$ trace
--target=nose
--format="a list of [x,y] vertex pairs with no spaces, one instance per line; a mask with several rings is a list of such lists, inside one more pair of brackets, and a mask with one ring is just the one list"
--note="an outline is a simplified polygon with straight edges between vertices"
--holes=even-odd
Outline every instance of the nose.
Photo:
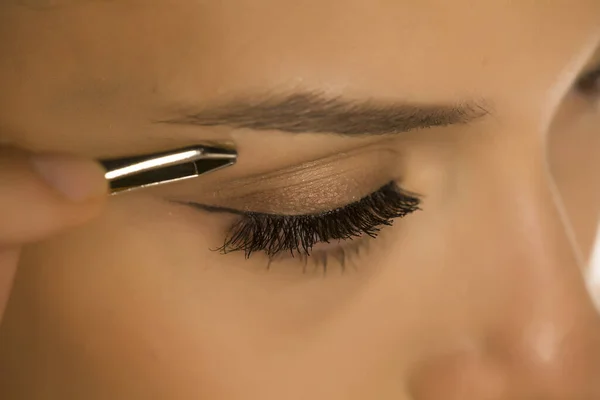
[[566,399],[600,399],[600,321],[582,279],[576,279],[563,274],[561,281],[557,272],[553,278],[527,284],[529,293],[517,296],[511,306],[515,311],[509,316],[505,315],[498,319],[498,324],[491,329],[482,344],[485,357],[496,372],[497,378],[505,383],[503,398]]
[[[470,336],[468,347],[455,348],[432,357],[420,367],[413,381],[413,398],[421,400],[452,400],[456,399],[497,400],[537,399],[542,400],[585,400],[600,399],[600,318],[585,284],[581,258],[569,232],[568,224],[550,177],[531,168],[519,187],[515,189],[516,180],[494,179],[488,194],[476,199],[497,210],[493,216],[481,213],[491,233],[477,253],[477,260],[466,260],[459,252],[453,253],[453,263],[458,262],[486,265],[487,271],[495,271],[489,294],[498,298],[497,307],[489,309],[489,316],[485,328]],[[506,193],[519,193],[518,204],[508,199]]]

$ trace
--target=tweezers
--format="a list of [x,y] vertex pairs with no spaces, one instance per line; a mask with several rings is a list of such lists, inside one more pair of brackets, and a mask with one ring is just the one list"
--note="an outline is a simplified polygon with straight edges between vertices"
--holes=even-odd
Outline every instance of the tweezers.
[[105,177],[109,182],[111,195],[117,194],[148,187],[151,187],[193,178],[234,165],[237,159],[237,154],[235,150],[210,146],[198,145],[165,152],[123,158],[99,160],[106,170]]

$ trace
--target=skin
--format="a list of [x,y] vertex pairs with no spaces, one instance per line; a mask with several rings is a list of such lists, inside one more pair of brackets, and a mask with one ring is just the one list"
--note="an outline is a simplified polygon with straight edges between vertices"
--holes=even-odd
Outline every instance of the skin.
[[[584,277],[599,217],[600,113],[594,102],[573,90],[577,77],[600,62],[600,1],[589,0],[506,1],[420,1],[312,0],[300,2],[267,0],[173,2],[171,1],[4,2],[0,9],[0,141],[31,151],[68,152],[92,158],[114,157],[169,149],[205,141],[232,140],[241,154],[237,166],[196,180],[110,198],[102,215],[84,226],[25,247],[0,333],[0,399],[416,399],[585,399],[600,396],[600,319]],[[350,137],[313,133],[292,135],[280,131],[156,124],[178,109],[203,108],[242,96],[251,100],[256,93],[291,93],[299,90],[346,98],[384,102],[453,103],[482,98],[491,115],[470,124],[375,137]],[[360,239],[361,249],[344,271],[331,259],[324,275],[322,265],[286,258],[270,263],[264,255],[220,254],[215,251],[239,216],[201,211],[169,201],[173,199],[276,213],[306,213],[309,209],[328,210],[356,200],[392,180],[422,197],[421,210],[398,221],[374,240]]]

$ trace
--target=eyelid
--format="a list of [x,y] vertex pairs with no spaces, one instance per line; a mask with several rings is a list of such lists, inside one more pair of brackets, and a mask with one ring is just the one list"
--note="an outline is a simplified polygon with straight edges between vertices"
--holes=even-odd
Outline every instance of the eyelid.
[[369,183],[368,190],[363,189],[368,184],[352,179],[346,179],[335,177],[330,177],[324,182],[317,180],[300,184],[254,191],[250,193],[225,198],[217,197],[218,205],[192,201],[179,201],[177,202],[193,205],[197,208],[205,211],[219,213],[227,213],[237,215],[292,216],[312,216],[323,215],[357,202],[377,191],[381,184],[375,185]]
[[[360,198],[330,209],[318,212],[299,214],[272,213],[266,212],[260,212],[248,210],[242,210],[234,208],[210,205],[186,201],[173,201],[176,203],[191,207],[195,209],[211,213],[221,214],[229,214],[241,216],[249,216],[253,215],[257,216],[274,217],[314,217],[325,216],[334,212],[351,206],[372,195],[378,191],[378,190]],[[394,189],[407,198],[421,199],[424,196],[408,191],[399,187]]]
[[172,203],[187,204],[195,203],[209,208],[214,212],[229,212],[233,214],[244,212],[259,212],[267,214],[281,214],[296,215],[321,212],[345,205],[376,190],[384,184],[402,176],[405,167],[403,149],[393,141],[365,148],[344,151],[328,158],[321,158],[316,161],[308,161],[278,170],[261,155],[252,154],[251,149],[238,149],[247,155],[239,160],[236,169],[228,169],[225,173],[204,178],[201,184],[196,184],[201,180],[191,180],[183,183],[170,185],[164,190],[156,192],[159,196]]
[[[369,159],[372,164],[380,163],[382,159],[389,159],[396,160],[402,156],[395,146],[390,145],[391,139],[387,139],[369,145],[340,151],[315,159],[304,161],[299,163],[278,168],[273,168],[269,171],[256,173],[224,182],[223,186],[234,186],[238,187],[255,186],[259,183],[264,185],[269,182],[273,182],[278,181],[282,178],[289,178],[305,171],[313,171],[324,168],[331,168],[331,166],[336,166],[349,160],[356,164],[358,159]],[[375,152],[378,157],[373,157]]]
[[267,175],[245,178],[241,180],[221,182],[211,188],[210,194],[205,192],[196,194],[191,189],[187,195],[178,195],[179,200],[190,201],[248,212],[252,211],[267,214],[285,214],[290,215],[315,214],[345,205],[373,192],[386,182],[402,174],[402,159],[397,151],[383,151],[379,150],[345,158],[326,163],[311,164],[307,163],[285,172],[277,171]]

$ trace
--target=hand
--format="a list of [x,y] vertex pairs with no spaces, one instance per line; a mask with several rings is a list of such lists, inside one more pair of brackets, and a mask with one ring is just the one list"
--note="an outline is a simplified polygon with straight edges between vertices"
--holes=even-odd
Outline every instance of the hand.
[[99,214],[105,201],[107,190],[107,185],[102,167],[93,161],[74,156],[60,155],[33,155],[20,150],[0,147],[0,324],[9,295],[22,247],[26,244],[41,240],[61,231],[83,223]]

